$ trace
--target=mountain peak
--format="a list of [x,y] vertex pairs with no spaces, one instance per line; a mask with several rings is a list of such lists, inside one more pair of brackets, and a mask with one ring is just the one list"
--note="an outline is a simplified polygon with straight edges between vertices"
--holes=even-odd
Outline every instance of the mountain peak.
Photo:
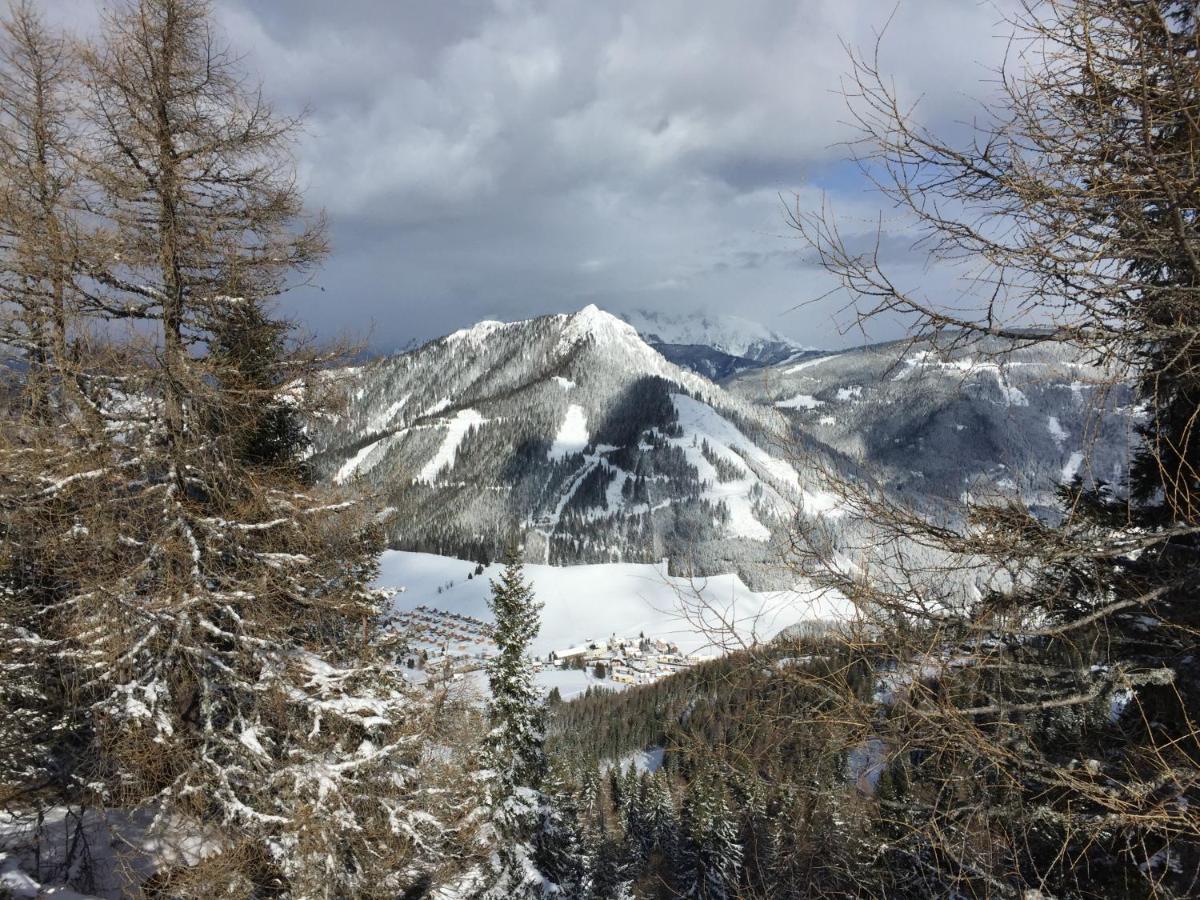
[[594,304],[588,304],[575,314],[569,315],[564,332],[564,338],[573,343],[588,337],[592,337],[602,342],[617,340],[627,341],[632,340],[641,342],[637,331],[633,326],[614,315],[601,309]]

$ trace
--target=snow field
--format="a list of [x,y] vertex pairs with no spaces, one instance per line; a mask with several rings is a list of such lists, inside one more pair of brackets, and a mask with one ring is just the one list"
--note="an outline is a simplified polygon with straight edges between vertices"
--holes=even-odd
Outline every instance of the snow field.
[[582,452],[589,442],[586,413],[579,404],[570,404],[564,419],[557,433],[549,453],[549,458],[553,460],[560,460],[573,453]]
[[[768,640],[790,625],[812,620],[842,620],[849,610],[841,599],[808,591],[752,592],[734,573],[693,580],[667,574],[665,564],[612,563],[563,567],[527,563],[524,572],[542,606],[542,627],[531,648],[537,657],[590,639],[603,640],[615,633],[621,636],[644,635],[674,642],[687,654],[713,648],[714,639],[728,646],[741,641]],[[423,605],[491,621],[487,605],[491,579],[498,577],[503,567],[499,562],[486,568],[483,574],[467,579],[475,563],[432,554],[403,551],[385,551],[376,585],[406,588],[393,602],[396,610],[409,611]],[[705,635],[705,626],[722,634]],[[684,617],[685,610],[700,614]]]
[[810,410],[824,405],[824,401],[819,400],[812,396],[807,394],[798,394],[791,398],[775,402],[775,406],[779,408],[790,409],[803,409]]

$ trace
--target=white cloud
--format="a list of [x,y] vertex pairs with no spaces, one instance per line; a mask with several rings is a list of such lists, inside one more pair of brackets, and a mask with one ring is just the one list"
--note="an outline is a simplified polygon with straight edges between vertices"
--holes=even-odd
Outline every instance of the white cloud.
[[[327,293],[298,295],[297,312],[325,331],[377,324],[372,340],[384,347],[450,330],[484,315],[508,318],[595,302],[616,307],[656,304],[716,308],[735,298],[740,311],[814,343],[837,341],[833,327],[811,312],[780,319],[779,314],[825,286],[819,274],[800,265],[799,248],[784,227],[779,194],[795,190],[813,204],[824,186],[850,214],[870,223],[879,204],[840,162],[846,153],[835,145],[849,136],[839,85],[848,65],[842,43],[870,47],[876,30],[892,15],[883,61],[906,97],[924,96],[920,109],[933,122],[961,119],[1003,50],[996,7],[970,0],[905,0],[893,14],[892,0],[432,0],[426,3],[222,0],[217,8],[224,30],[283,108],[312,110],[298,153],[311,200],[332,213],[336,251],[321,279]],[[45,0],[54,15],[91,27],[82,0]]]

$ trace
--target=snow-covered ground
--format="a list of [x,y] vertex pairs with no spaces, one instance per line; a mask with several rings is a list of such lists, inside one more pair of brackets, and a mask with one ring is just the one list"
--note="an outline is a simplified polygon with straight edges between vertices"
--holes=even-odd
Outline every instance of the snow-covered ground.
[[596,679],[590,667],[586,669],[567,669],[547,668],[535,673],[534,680],[541,688],[545,694],[549,694],[556,686],[563,700],[570,700],[585,693],[588,688],[595,687],[611,690],[624,690],[628,685],[606,679]]
[[333,477],[333,483],[338,484],[343,484],[355,473],[367,458],[386,438],[381,438],[362,447],[340,467]]
[[786,369],[784,374],[792,374],[830,361],[839,358],[841,354],[831,355],[808,359],[801,362]]
[[[739,641],[768,640],[785,627],[807,620],[835,620],[843,617],[847,608],[841,599],[798,591],[753,592],[733,573],[692,580],[668,575],[664,564],[615,563],[562,567],[528,563],[524,570],[542,607],[542,627],[531,649],[538,656],[592,639],[603,640],[613,633],[661,638],[678,644],[683,652],[692,653],[713,647],[715,637],[725,646],[735,646]],[[394,600],[397,610],[411,610],[423,605],[490,620],[487,604],[491,579],[498,576],[503,566],[495,563],[473,578],[475,563],[432,554],[386,550],[381,559],[380,586],[405,588]]]
[[1060,475],[1060,481],[1064,483],[1068,483],[1072,481],[1078,473],[1084,461],[1085,457],[1084,453],[1080,451],[1074,451],[1062,468]]
[[[190,823],[178,817],[159,817],[157,808],[147,807],[131,810],[87,809],[81,816],[78,811],[57,807],[44,812],[39,829],[38,822],[0,812],[0,897],[21,900],[52,898],[59,900],[112,900],[141,895],[140,886],[153,872],[167,866],[194,865],[221,848],[216,832]],[[61,886],[68,877],[91,885],[85,894]]]
[[824,405],[824,401],[819,400],[808,394],[798,394],[788,399],[780,400],[775,403],[776,407],[788,409],[800,409],[811,410]]
[[602,767],[606,770],[614,767],[623,772],[627,770],[631,765],[639,772],[647,772],[652,774],[662,767],[666,748],[655,746],[644,750],[634,751],[615,761],[611,760],[606,760]]

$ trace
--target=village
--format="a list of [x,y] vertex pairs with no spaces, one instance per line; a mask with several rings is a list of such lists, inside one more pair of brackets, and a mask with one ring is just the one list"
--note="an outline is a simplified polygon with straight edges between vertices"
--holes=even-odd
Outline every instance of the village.
[[[682,653],[677,644],[660,638],[648,637],[644,633],[634,637],[619,637],[615,634],[604,640],[587,639],[577,645],[553,651],[530,660],[530,667],[535,674],[558,670],[576,670],[616,686],[645,685],[691,667],[707,657]],[[401,665],[415,673],[458,679],[473,671],[478,671],[495,652],[488,623],[478,618],[423,605],[395,617],[393,627],[410,638],[408,648],[398,659]]]
[[619,638],[614,635],[607,640],[589,640],[577,646],[550,652],[544,659],[534,661],[535,668],[548,667],[563,669],[590,669],[597,679],[607,679],[616,684],[633,685],[649,684],[690,667],[703,660],[702,656],[682,654],[676,644],[657,638],[648,638],[643,634],[635,638]]

